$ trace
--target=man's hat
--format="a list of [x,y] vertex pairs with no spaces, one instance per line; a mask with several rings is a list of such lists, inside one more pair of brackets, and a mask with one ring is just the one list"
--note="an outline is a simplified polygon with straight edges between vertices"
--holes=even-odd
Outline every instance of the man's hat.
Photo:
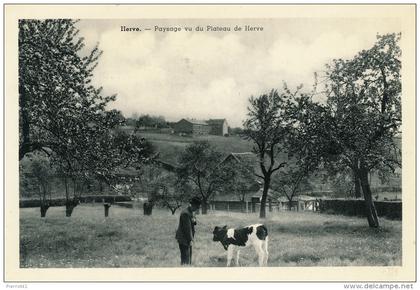
[[198,197],[196,196],[190,199],[190,203],[193,205],[201,205],[201,199]]

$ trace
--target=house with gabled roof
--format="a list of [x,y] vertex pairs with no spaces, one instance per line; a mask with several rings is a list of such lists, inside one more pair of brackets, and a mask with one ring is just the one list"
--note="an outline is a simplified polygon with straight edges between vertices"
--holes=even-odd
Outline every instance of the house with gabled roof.
[[224,136],[228,134],[228,125],[226,119],[219,119],[201,120],[184,118],[179,121],[173,125],[174,132],[177,134],[198,135],[205,135],[209,134],[214,135]]
[[211,129],[210,128],[210,133],[211,135],[215,135],[224,136],[228,134],[228,124],[226,120],[227,119],[211,119],[207,121],[206,121],[209,125]]
[[203,120],[200,120],[183,118],[183,119],[174,124],[173,128],[175,133],[177,134],[198,135],[206,135],[210,133],[211,128],[207,122]]

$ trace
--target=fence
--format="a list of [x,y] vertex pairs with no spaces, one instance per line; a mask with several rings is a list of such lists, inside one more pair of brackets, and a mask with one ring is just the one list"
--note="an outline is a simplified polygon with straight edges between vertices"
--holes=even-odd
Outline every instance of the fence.
[[[329,199],[317,199],[315,200],[305,200],[293,201],[290,203],[287,201],[274,201],[266,203],[266,212],[277,211],[283,211],[287,210],[298,211],[311,211],[332,214],[338,214],[352,216],[366,216],[365,200]],[[259,201],[211,201],[209,204],[209,210],[214,211],[243,212],[248,213],[259,212],[261,204]],[[375,201],[375,205],[378,215],[378,216],[401,220],[402,216],[402,202],[398,201]]]
[[[82,203],[100,203],[104,202],[107,203],[126,202],[131,201],[131,198],[127,196],[104,195],[103,195],[97,195],[93,196],[81,196],[78,200]],[[40,203],[41,203],[39,199],[25,199],[19,201],[19,207],[22,208],[36,207],[40,207]],[[64,206],[67,199],[63,198],[54,198],[49,201],[51,207],[52,206]]]
[[[254,200],[255,201],[211,201],[209,204],[209,210],[214,211],[242,212],[245,213],[260,212],[261,203],[258,198],[258,201]],[[302,211],[314,211],[318,210],[318,204],[316,200],[302,201],[292,201],[292,203],[281,201],[272,201],[268,200],[266,204],[266,210],[267,212],[287,210]]]
[[[325,199],[323,200],[319,200],[319,209],[321,213],[339,214],[351,216],[366,216],[366,206],[364,200],[356,200],[334,199]],[[392,219],[402,219],[402,201],[374,201],[378,216],[382,217],[386,217]]]

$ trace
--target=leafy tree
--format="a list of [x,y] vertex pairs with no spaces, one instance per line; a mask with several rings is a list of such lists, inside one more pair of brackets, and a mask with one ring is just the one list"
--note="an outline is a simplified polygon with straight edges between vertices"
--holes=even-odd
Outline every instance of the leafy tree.
[[[82,57],[83,39],[78,36],[78,31],[75,26],[76,21],[64,19],[57,20],[19,20],[19,73],[20,139],[19,158],[22,159],[29,152],[40,150],[53,157],[53,161],[59,160],[63,163],[60,169],[61,172],[71,173],[73,180],[73,189],[76,189],[76,177],[83,177],[85,166],[89,162],[85,157],[86,147],[94,150],[96,143],[96,136],[101,136],[118,123],[115,112],[105,112],[105,105],[115,97],[102,97],[99,90],[90,85],[93,70],[101,53],[96,47],[88,54]],[[67,203],[77,203],[77,199],[72,201],[67,198]],[[67,182],[66,178],[66,197],[68,197]]]
[[43,154],[29,154],[28,157],[28,173],[36,179],[38,186],[38,193],[40,201],[40,207],[41,217],[45,217],[47,211],[50,206],[51,200],[51,183],[50,181],[54,172],[54,171],[48,158]]
[[393,172],[400,163],[400,153],[394,141],[394,137],[399,134],[401,123],[401,78],[400,74],[401,64],[400,60],[401,52],[398,43],[400,39],[400,34],[388,34],[381,36],[377,36],[377,41],[372,48],[359,52],[353,59],[347,60],[338,59],[328,66],[326,89],[328,93],[328,104],[331,111],[332,123],[331,135],[329,139],[333,142],[337,155],[345,165],[352,169],[361,185],[365,202],[369,227],[378,227],[379,223],[368,179],[369,174],[372,170],[387,167]]
[[[289,105],[289,118],[293,128],[289,131],[289,135],[285,142],[288,153],[288,162],[286,166],[279,175],[276,183],[282,187],[288,187],[290,193],[285,195],[290,200],[298,193],[300,189],[309,189],[309,176],[318,170],[324,168],[323,157],[337,154],[333,144],[330,140],[330,133],[331,127],[330,122],[331,117],[328,108],[324,105],[313,101],[313,92],[310,94],[302,94],[294,98],[294,102]],[[284,180],[281,180],[283,175]]]
[[142,190],[147,194],[147,201],[144,206],[144,211],[145,215],[151,215],[153,208],[158,201],[160,196],[162,187],[161,184],[165,174],[163,170],[155,162],[151,162],[146,165],[140,168],[139,178],[140,180]]
[[230,191],[237,195],[240,201],[245,202],[246,193],[252,190],[257,191],[259,188],[253,169],[245,164],[241,164],[238,166],[233,168],[234,172],[234,175],[230,183],[228,183]]
[[283,93],[279,94],[276,90],[271,90],[269,94],[263,94],[256,98],[252,97],[249,99],[248,118],[244,123],[244,137],[254,143],[253,151],[258,155],[261,172],[256,175],[263,180],[263,190],[261,200],[260,217],[265,219],[266,215],[265,207],[268,191],[270,187],[271,179],[272,175],[288,162],[278,162],[279,154],[285,152],[284,143],[291,129],[291,123],[289,122],[287,110],[291,103],[291,95],[287,90]]
[[293,200],[299,196],[299,193],[305,190],[310,189],[310,186],[307,178],[309,173],[309,169],[296,162],[296,164],[289,164],[277,172],[273,177],[273,186],[274,192],[278,192],[287,198],[289,210],[291,210],[293,205]]
[[166,128],[167,126],[167,122],[166,122],[164,117],[160,116],[141,115],[138,119],[136,123],[136,130],[137,130],[143,127],[144,128]]
[[136,134],[129,134],[123,131],[117,131],[116,133],[112,134],[110,140],[105,140],[104,144],[102,144],[102,148],[106,148],[102,152],[107,155],[110,162],[114,161],[114,165],[110,167],[133,167],[139,170],[143,165],[148,163],[153,160],[156,155],[156,149],[154,145],[146,139]]
[[245,202],[245,198],[247,193],[251,191],[259,191],[259,186],[255,172],[254,165],[251,160],[245,160],[225,159],[222,163],[230,163],[225,165],[231,166],[232,172],[232,177],[230,181],[226,183],[224,190],[227,192],[232,193],[236,195],[240,201]]
[[[327,107],[312,100],[314,92],[308,93],[303,93],[300,86],[293,93],[285,84],[283,90],[280,94],[274,90],[257,98],[251,98],[248,110],[248,118],[244,124],[244,136],[255,143],[253,150],[259,157],[260,173],[256,175],[263,180],[263,191],[261,201],[260,217],[265,218],[265,203],[273,174],[286,165],[291,171],[287,174],[281,174],[276,177],[277,186],[285,187],[287,183],[292,191],[286,195],[292,198],[296,194],[301,182],[306,182],[306,177],[312,172],[317,169],[325,155],[335,154],[335,150],[329,136],[330,124],[330,116]],[[286,178],[282,182],[277,178]]]
[[[153,147],[150,143],[138,136],[117,131],[113,133],[104,127],[94,126],[98,123],[93,124],[78,131],[82,134],[76,134],[68,139],[73,141],[59,147],[51,157],[58,166],[63,177],[66,190],[66,200],[67,216],[71,216],[72,211],[77,204],[80,196],[91,179],[96,179],[104,182],[111,186],[118,184],[117,172],[120,167],[139,167],[150,159],[154,151]],[[70,183],[72,184],[73,192],[73,196],[71,199],[70,188]]]
[[178,177],[182,185],[189,185],[193,187],[194,191],[198,192],[202,199],[202,213],[207,214],[207,208],[208,200],[217,193],[222,191],[232,180],[234,175],[234,171],[230,165],[222,163],[222,154],[214,149],[208,141],[197,141],[187,147],[181,155],[179,159]]
[[[73,209],[78,203],[78,197],[89,179],[93,178],[101,178],[109,183],[117,167],[141,161],[140,155],[145,156],[151,147],[139,137],[115,133],[111,130],[124,123],[124,118],[120,112],[115,110],[106,110],[106,107],[116,96],[103,96],[100,88],[96,88],[90,83],[101,53],[97,47],[87,54],[83,53],[84,43],[75,25],[77,21],[66,19],[46,20],[19,20],[19,74],[20,138],[19,159],[29,152],[41,150],[45,152],[58,166],[66,184],[66,215],[70,216]],[[69,179],[73,184],[73,199],[70,198],[69,187]]]
[[330,181],[333,189],[334,189],[335,195],[341,196],[344,197],[353,197],[355,196],[354,191],[354,183],[355,185],[353,173],[348,167],[347,169],[343,171],[337,172],[333,175],[330,177]]
[[160,189],[159,193],[156,199],[157,203],[170,210],[173,216],[175,214],[176,210],[180,208],[185,202],[187,202],[192,195],[192,188],[187,184],[182,184],[177,178],[176,174],[168,172],[161,177],[158,182],[158,185]]
[[125,122],[127,126],[131,126],[134,127],[136,126],[137,118],[135,119],[129,117],[125,119]]
[[106,113],[105,108],[109,101],[114,100],[115,96],[107,97],[101,96],[101,90],[91,86],[91,76],[101,53],[96,46],[87,56],[82,56],[83,38],[78,37],[79,32],[75,26],[76,21],[67,19],[45,20],[19,20],[19,77],[20,137],[19,160],[27,153],[36,150],[43,150],[48,152],[47,148],[53,151],[57,151],[73,140],[76,134],[83,134],[94,122],[98,127],[106,124],[107,128],[117,125],[119,121],[115,113]]

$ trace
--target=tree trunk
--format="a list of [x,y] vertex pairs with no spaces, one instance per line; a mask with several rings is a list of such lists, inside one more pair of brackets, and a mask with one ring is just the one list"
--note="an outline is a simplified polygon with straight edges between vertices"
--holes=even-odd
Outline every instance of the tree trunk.
[[75,207],[74,205],[70,204],[66,204],[66,217],[71,217],[73,210]]
[[154,204],[151,202],[145,202],[143,205],[144,216],[145,215],[152,215],[152,212]]
[[104,213],[105,217],[108,217],[109,213],[109,209],[111,206],[111,204],[109,203],[104,203]]
[[26,153],[30,152],[30,120],[28,112],[27,103],[27,97],[24,90],[23,85],[24,84],[20,84],[19,89],[19,95],[20,117],[21,128],[22,140],[22,144],[20,144],[19,153],[19,160],[23,159]]
[[78,198],[74,198],[70,200],[66,200],[65,207],[66,205],[66,217],[71,217],[72,213],[74,209],[79,203],[79,199]]
[[377,215],[377,212],[373,201],[369,183],[368,180],[368,173],[369,173],[367,169],[362,167],[359,174],[360,179],[364,197],[366,208],[366,213],[368,221],[369,227],[373,227],[375,228],[379,227],[379,223]]
[[260,210],[260,218],[266,218],[266,203],[268,192],[269,187],[270,183],[270,178],[268,177],[267,179],[267,176],[264,180],[264,184],[263,191],[261,199]]
[[207,214],[208,210],[208,208],[207,199],[203,198],[202,200],[201,209],[202,207],[201,212],[203,215]]
[[355,196],[356,198],[360,198],[362,196],[361,193],[361,187],[360,178],[358,177],[357,170],[355,169],[353,169],[354,183]]
[[66,203],[66,217],[71,217],[72,213],[74,209],[77,205],[73,204],[75,203],[70,202],[68,203]]
[[293,206],[293,202],[294,201],[290,200],[288,202],[288,210],[291,211]]
[[41,217],[42,218],[44,218],[46,215],[46,213],[48,209],[51,206],[47,203],[42,202],[40,207]]
[[245,212],[246,214],[246,203],[243,199],[241,202],[241,212],[244,213]]
[[69,194],[68,185],[67,178],[65,175],[64,179],[65,187],[66,203],[69,202]]

